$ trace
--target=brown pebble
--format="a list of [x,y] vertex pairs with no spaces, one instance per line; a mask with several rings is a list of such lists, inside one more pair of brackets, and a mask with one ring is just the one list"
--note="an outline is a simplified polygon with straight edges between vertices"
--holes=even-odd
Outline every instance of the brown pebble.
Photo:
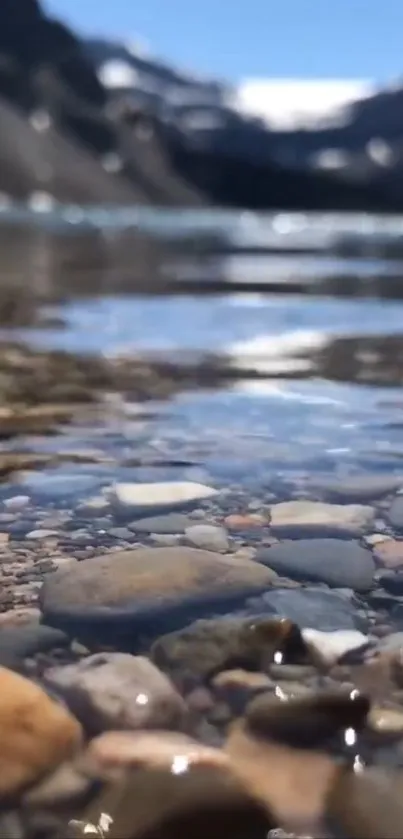
[[262,516],[257,514],[232,514],[225,518],[224,524],[229,530],[236,531],[241,531],[258,528],[268,525],[268,521]]
[[373,550],[376,557],[383,565],[389,568],[397,568],[403,566],[403,540],[390,539],[375,545]]

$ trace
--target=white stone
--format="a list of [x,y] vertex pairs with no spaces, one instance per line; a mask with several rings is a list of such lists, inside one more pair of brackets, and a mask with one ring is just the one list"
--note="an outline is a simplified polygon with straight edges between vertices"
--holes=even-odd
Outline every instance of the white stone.
[[294,530],[312,532],[331,531],[337,533],[337,531],[348,533],[352,535],[361,535],[374,523],[374,509],[369,506],[355,504],[351,505],[341,505],[305,500],[296,500],[273,505],[270,510],[272,531],[281,535]]
[[117,483],[111,487],[109,494],[110,500],[119,511],[126,513],[148,513],[163,512],[189,506],[193,503],[198,503],[202,500],[214,497],[218,491],[206,485],[189,482],[159,482],[157,483]]
[[4,505],[7,510],[11,512],[17,512],[23,509],[30,504],[30,497],[26,495],[18,495],[7,499],[4,501]]
[[52,537],[56,537],[60,535],[60,534],[53,530],[43,529],[39,529],[31,531],[27,534],[26,538],[28,539],[37,540],[44,539]]
[[205,524],[195,524],[185,530],[186,541],[197,548],[219,552],[226,552],[229,547],[229,543],[227,531],[223,527]]
[[322,661],[329,666],[333,665],[343,657],[348,652],[359,649],[366,646],[369,642],[369,638],[357,630],[336,630],[332,632],[325,632],[310,628],[306,628],[302,630],[302,636],[304,640],[311,649],[315,651]]

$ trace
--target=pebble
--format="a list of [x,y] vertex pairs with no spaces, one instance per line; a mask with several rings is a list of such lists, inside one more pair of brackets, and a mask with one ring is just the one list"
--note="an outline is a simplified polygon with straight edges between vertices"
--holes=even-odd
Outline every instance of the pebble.
[[391,541],[392,537],[386,534],[379,533],[375,533],[363,537],[366,544],[372,547],[380,544],[387,541]]
[[233,606],[254,593],[265,591],[271,583],[275,574],[258,563],[193,548],[177,547],[173,548],[140,548],[132,550],[115,551],[72,564],[46,576],[40,595],[40,603],[46,623],[54,626],[69,627],[80,640],[77,630],[80,626],[95,630],[105,638],[110,638],[118,624],[131,634],[135,624],[145,632],[156,634],[183,626],[190,618]]
[[153,661],[171,677],[175,683],[183,690],[205,682],[210,677],[223,670],[228,670],[234,662],[240,663],[249,670],[265,670],[273,660],[276,652],[280,652],[284,660],[305,657],[305,647],[299,632],[289,621],[263,620],[252,621],[238,618],[219,618],[208,620],[198,620],[183,629],[161,637],[152,644],[150,655]]
[[92,475],[79,473],[73,474],[67,473],[64,469],[59,472],[55,470],[51,473],[49,471],[43,472],[31,472],[22,480],[22,488],[35,495],[47,500],[53,501],[57,500],[62,501],[69,497],[91,492],[102,482],[102,478],[96,475]]
[[356,630],[339,630],[332,632],[322,632],[314,629],[306,628],[301,631],[302,637],[309,647],[315,653],[315,657],[322,663],[330,667],[335,664],[345,655],[349,652],[363,648],[368,646],[369,640],[367,636]]
[[307,587],[303,589],[287,588],[276,588],[259,597],[248,599],[244,615],[276,615],[288,618],[301,627],[309,627],[324,631],[332,631],[340,629],[357,629],[365,631],[366,627],[366,621],[358,612],[354,603],[338,593],[321,589]]
[[160,513],[180,508],[187,508],[195,505],[202,500],[209,499],[217,495],[218,491],[206,485],[189,482],[162,482],[141,484],[131,483],[116,483],[110,490],[109,498],[118,513],[128,515],[132,513],[147,514]]
[[80,504],[77,508],[77,513],[86,516],[90,516],[97,517],[101,515],[106,513],[110,508],[110,504],[108,500],[105,496],[100,495],[86,500]]
[[229,548],[229,541],[227,532],[224,528],[206,524],[194,524],[185,530],[186,541],[195,547],[220,553],[225,553]]
[[40,652],[45,652],[56,647],[69,646],[70,638],[63,631],[38,623],[36,620],[19,625],[11,626],[4,626],[0,628],[0,664],[15,669],[22,669],[24,659],[35,655]]
[[403,595],[403,570],[396,572],[387,572],[383,573],[379,580],[380,585],[388,592],[394,594],[398,596]]
[[153,663],[144,657],[120,653],[100,653],[84,659],[77,663],[61,667],[55,667],[46,671],[43,678],[45,683],[60,694],[88,733],[95,735],[107,730],[127,729],[182,729],[186,721],[187,711],[185,704],[167,677],[157,669]]
[[39,780],[47,773],[74,754],[80,745],[82,738],[81,728],[77,720],[66,710],[52,699],[37,685],[18,674],[0,666],[0,800],[12,798]]
[[385,567],[392,568],[398,568],[403,566],[403,540],[399,541],[394,539],[389,539],[374,546],[374,553],[376,557]]
[[400,532],[403,531],[403,496],[397,496],[392,503],[387,515],[388,520],[394,529]]
[[36,540],[41,540],[46,539],[50,537],[58,537],[60,534],[56,531],[48,529],[36,529],[38,530],[33,530],[27,533],[26,536],[27,539]]
[[350,501],[368,501],[377,499],[396,491],[403,485],[403,477],[387,474],[379,474],[373,475],[365,473],[366,474],[355,476],[343,476],[343,478],[337,479],[332,478],[319,480],[314,479],[308,488],[316,490],[325,495],[331,500],[343,502]]
[[353,536],[360,536],[369,530],[374,521],[375,510],[371,507],[360,505],[339,505],[303,500],[297,500],[275,504],[270,508],[271,522],[271,531],[275,535],[283,536],[320,535],[338,535],[343,534]]
[[30,503],[30,497],[27,495],[18,495],[7,499],[3,500],[4,507],[11,512],[18,512],[26,508]]
[[403,711],[393,709],[374,706],[370,709],[367,720],[368,726],[373,730],[380,733],[403,734]]
[[[178,513],[173,513],[159,516],[152,516],[132,522],[127,527],[135,533],[160,534],[166,534],[171,535],[184,534],[186,529],[194,525],[194,520],[188,516]],[[205,516],[204,510],[203,512],[202,518]]]
[[245,531],[257,529],[260,529],[265,526],[268,526],[268,519],[266,519],[262,516],[257,514],[231,514],[224,519],[225,526],[231,531]]
[[317,539],[288,540],[268,548],[262,548],[257,551],[256,560],[270,567],[278,573],[304,580],[317,580],[336,587],[347,586],[358,591],[365,591],[371,588],[375,568],[375,564],[371,552],[362,547],[358,542],[335,539]]

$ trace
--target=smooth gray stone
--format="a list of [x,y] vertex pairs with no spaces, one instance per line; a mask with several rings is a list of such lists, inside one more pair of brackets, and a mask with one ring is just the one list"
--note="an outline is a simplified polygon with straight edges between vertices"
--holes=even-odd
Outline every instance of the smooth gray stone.
[[267,548],[259,549],[255,557],[255,561],[259,561],[273,569],[280,575],[302,580],[314,580],[324,582],[331,586],[340,587],[348,587],[358,591],[366,591],[371,588],[375,569],[374,559],[370,551],[362,547],[358,542],[339,539],[308,539],[304,540],[287,540]]
[[248,616],[255,615],[275,615],[288,618],[303,628],[312,628],[325,631],[331,631],[341,629],[358,629],[365,632],[368,623],[358,614],[356,605],[342,597],[335,592],[312,588],[296,589],[274,589],[259,597],[248,599],[246,610],[242,613]]

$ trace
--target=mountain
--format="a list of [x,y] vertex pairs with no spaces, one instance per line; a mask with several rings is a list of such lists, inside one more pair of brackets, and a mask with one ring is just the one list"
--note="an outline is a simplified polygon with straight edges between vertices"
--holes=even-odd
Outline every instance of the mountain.
[[131,46],[102,40],[82,40],[63,23],[46,15],[38,0],[2,0],[0,7],[0,191],[23,201],[40,192],[53,196],[59,201],[74,203],[144,204],[165,206],[202,207],[215,205],[261,209],[401,210],[403,203],[401,106],[403,89],[382,92],[352,104],[345,126],[279,131],[240,109],[236,91],[224,83],[183,72]]

